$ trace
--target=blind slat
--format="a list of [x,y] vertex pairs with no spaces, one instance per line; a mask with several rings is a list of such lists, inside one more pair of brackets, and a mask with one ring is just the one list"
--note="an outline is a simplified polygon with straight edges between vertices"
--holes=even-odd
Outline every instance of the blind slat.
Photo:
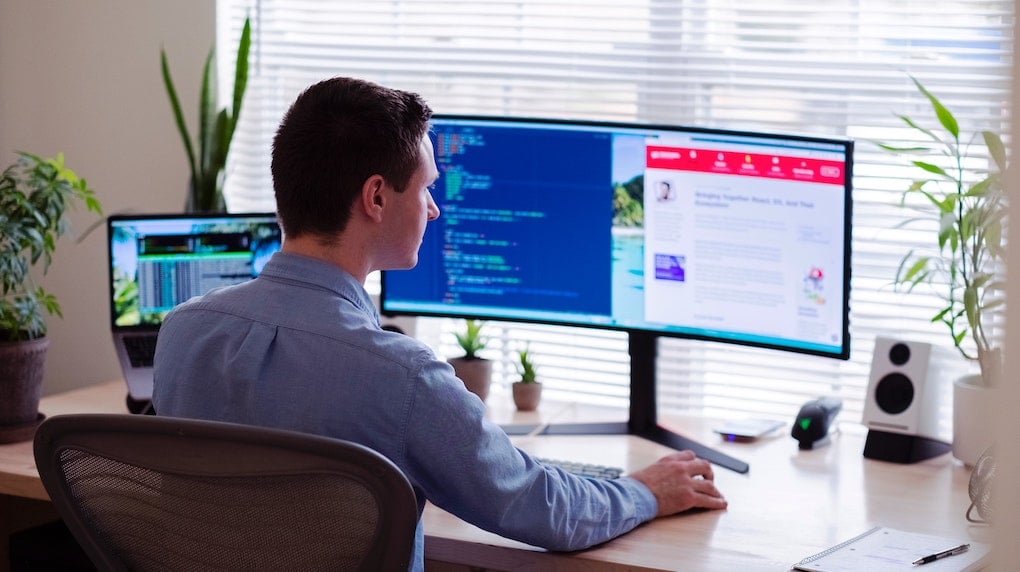
[[[890,286],[902,255],[911,248],[931,249],[934,241],[931,228],[894,228],[914,213],[898,205],[903,191],[917,173],[870,142],[876,139],[909,145],[917,140],[895,115],[928,116],[928,103],[906,76],[913,73],[954,112],[965,129],[1008,133],[1014,13],[1010,1],[960,0],[929,3],[881,0],[842,0],[747,2],[732,0],[572,0],[345,2],[277,0],[219,0],[221,90],[229,92],[234,49],[245,14],[255,16],[254,72],[231,154],[227,193],[231,210],[273,210],[269,163],[271,140],[281,116],[301,88],[330,75],[350,75],[421,93],[438,112],[576,118],[682,124],[856,138],[851,307],[852,358],[846,362],[703,341],[664,339],[660,344],[660,405],[664,410],[790,418],[806,399],[828,394],[844,397],[844,418],[859,420],[876,335],[885,335],[948,346],[948,331],[929,321],[939,302],[934,293],[898,293]],[[628,360],[625,333],[600,330],[493,323],[492,357],[500,361],[493,398],[508,398],[514,348],[528,339],[541,371],[548,375],[546,396],[625,407]],[[441,357],[458,354],[452,335],[459,322],[432,319],[430,342]]]

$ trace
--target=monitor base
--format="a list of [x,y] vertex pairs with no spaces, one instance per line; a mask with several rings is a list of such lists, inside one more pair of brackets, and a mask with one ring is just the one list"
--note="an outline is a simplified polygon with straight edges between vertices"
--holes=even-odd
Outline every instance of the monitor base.
[[945,454],[952,450],[952,444],[935,439],[914,435],[908,435],[871,429],[868,433],[863,454],[867,458],[904,464],[910,464]]
[[660,426],[657,421],[656,387],[658,335],[651,332],[633,331],[628,334],[628,346],[630,358],[630,387],[629,420],[625,422],[504,425],[503,429],[509,435],[605,435],[609,434],[634,435],[677,450],[691,450],[699,457],[719,466],[744,474],[749,471],[749,464]]

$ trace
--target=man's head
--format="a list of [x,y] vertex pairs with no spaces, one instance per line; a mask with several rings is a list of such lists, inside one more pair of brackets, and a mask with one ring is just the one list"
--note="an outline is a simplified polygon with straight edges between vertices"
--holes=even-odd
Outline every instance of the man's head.
[[337,77],[312,85],[299,96],[284,117],[274,139],[272,157],[272,172],[279,218],[286,236],[317,235],[328,240],[345,229],[350,218],[352,205],[362,192],[363,186],[372,176],[379,176],[396,191],[402,193],[421,164],[420,152],[432,111],[420,96],[356,79]]

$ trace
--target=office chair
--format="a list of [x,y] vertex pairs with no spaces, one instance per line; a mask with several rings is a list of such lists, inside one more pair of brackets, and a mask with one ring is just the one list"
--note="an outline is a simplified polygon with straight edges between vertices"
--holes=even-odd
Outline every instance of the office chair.
[[122,414],[76,414],[50,417],[39,426],[34,441],[34,453],[41,480],[68,528],[99,570],[408,570],[418,516],[415,495],[406,477],[391,461],[367,447],[346,441],[283,430],[210,421]]

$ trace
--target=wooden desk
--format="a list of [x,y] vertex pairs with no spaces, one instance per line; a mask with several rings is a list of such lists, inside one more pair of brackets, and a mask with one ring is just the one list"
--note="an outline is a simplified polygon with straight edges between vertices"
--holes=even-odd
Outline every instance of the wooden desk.
[[[425,512],[426,554],[430,569],[458,568],[456,565],[503,570],[600,570],[607,569],[728,571],[788,570],[792,563],[877,525],[989,542],[991,531],[966,522],[968,470],[948,455],[908,466],[863,459],[864,429],[854,422],[843,422],[829,445],[813,451],[800,451],[786,429],[752,444],[726,443],[711,431],[710,422],[696,418],[669,419],[669,427],[750,463],[750,474],[742,475],[718,467],[715,480],[730,504],[728,510],[693,513],[655,520],[619,538],[589,550],[570,554],[551,553],[480,530],[429,504]],[[671,450],[632,436],[538,436],[515,438],[521,448],[541,456],[618,465],[634,471]],[[0,531],[11,531],[16,524],[9,508],[18,499],[48,499],[35,470],[30,441],[0,446]],[[117,381],[45,398],[40,409],[48,415],[75,412],[124,412],[124,386]],[[495,421],[531,422],[555,416],[555,423],[592,418],[546,402],[536,414],[520,415],[498,407],[501,396],[490,396]],[[7,563],[5,533],[0,563]]]
[[[746,476],[721,468],[715,468],[716,483],[730,504],[725,511],[698,512],[656,520],[604,545],[566,556],[550,554],[477,529],[437,509],[425,512],[428,557],[437,560],[505,570],[601,569],[731,571],[788,570],[793,563],[878,525],[989,542],[992,530],[969,524],[964,517],[969,504],[967,489],[970,471],[947,454],[921,463],[905,465],[869,460],[862,456],[866,430],[856,422],[841,422],[829,445],[810,451],[800,451],[786,428],[754,443],[727,443],[711,431],[711,423],[699,418],[670,419],[666,426],[751,464]],[[635,437],[553,436],[518,439],[518,446],[538,456],[612,464],[634,471],[672,450]]]
[[[39,478],[34,459],[31,440],[0,445],[0,571],[8,570],[10,562],[9,534],[26,528],[60,518],[49,503],[49,498]],[[39,410],[48,416],[79,412],[114,413],[127,413],[125,401],[125,387],[123,382],[113,382],[51,396],[43,397]]]

